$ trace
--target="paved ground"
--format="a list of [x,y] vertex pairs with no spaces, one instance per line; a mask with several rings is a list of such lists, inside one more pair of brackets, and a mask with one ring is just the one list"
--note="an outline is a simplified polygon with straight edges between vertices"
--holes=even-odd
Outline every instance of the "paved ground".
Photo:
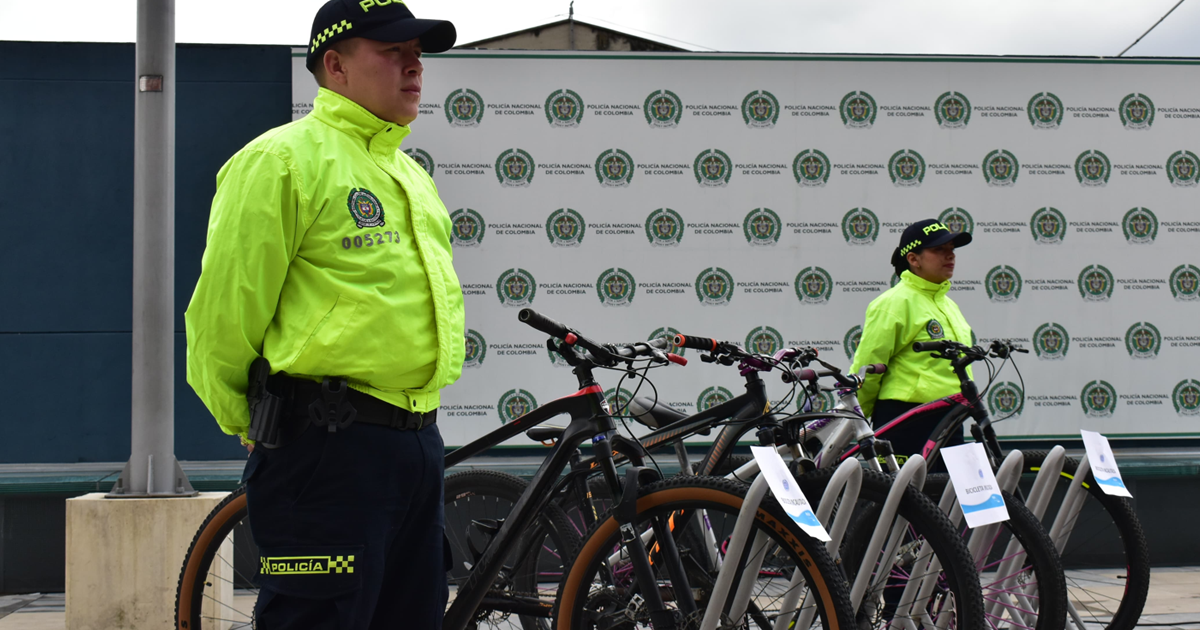
[[[1190,630],[1200,630],[1200,567],[1156,568],[1152,573],[1152,582],[1148,599],[1139,627]],[[0,596],[0,630],[65,630],[64,594],[31,594],[33,595]],[[1120,583],[1091,577],[1084,573],[1071,572],[1074,582],[1098,593],[1108,589],[1120,590]],[[241,595],[236,598],[235,606],[248,610],[252,605],[252,596]]]

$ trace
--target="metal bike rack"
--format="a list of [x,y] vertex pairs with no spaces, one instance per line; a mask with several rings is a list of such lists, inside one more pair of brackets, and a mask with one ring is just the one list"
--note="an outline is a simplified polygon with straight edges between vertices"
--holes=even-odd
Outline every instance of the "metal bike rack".
[[[726,551],[726,558],[741,558],[758,507],[769,489],[766,478],[760,474],[751,485],[744,500]],[[730,587],[737,572],[736,562],[725,562],[720,570],[699,630],[714,630],[720,622]]]
[[[883,507],[880,517],[866,550],[851,590],[851,603],[854,610],[860,609],[872,576],[880,575],[885,583],[895,563],[897,546],[906,529],[907,521],[898,515],[899,504],[908,486],[912,485],[919,490],[923,488],[927,471],[925,459],[919,455],[912,455],[896,475]],[[913,605],[917,603],[912,597],[916,585],[911,579],[905,587],[892,626],[901,618],[910,619]],[[874,571],[881,549],[884,549],[885,562],[880,562],[878,572]],[[906,625],[912,625],[910,620]]]
[[[861,490],[862,478],[862,465],[858,460],[848,459],[841,463],[829,482],[816,512],[818,520],[825,525],[831,538],[826,544],[827,549],[833,558],[837,559],[841,541],[848,526],[849,521]],[[792,617],[802,604],[801,600],[805,593],[800,584],[802,577],[798,571],[789,583],[788,591],[780,605],[781,612],[773,625],[773,630],[786,630],[790,628],[810,628],[816,613],[815,606],[803,609],[796,623],[792,624]],[[852,508],[840,510],[831,525],[828,519],[837,503]]]

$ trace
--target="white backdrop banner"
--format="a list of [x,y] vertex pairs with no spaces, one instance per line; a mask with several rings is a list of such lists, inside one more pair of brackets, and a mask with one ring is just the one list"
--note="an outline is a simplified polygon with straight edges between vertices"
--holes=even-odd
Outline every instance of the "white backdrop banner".
[[[1024,384],[1010,366],[989,390],[987,400],[1001,436],[1076,438],[1081,427],[1116,438],[1200,436],[1200,83],[1197,62],[1026,58],[816,57],[769,55],[455,52],[426,57],[421,114],[402,148],[428,168],[454,221],[456,266],[466,299],[468,361],[461,381],[445,391],[440,424],[447,444],[462,444],[533,406],[575,390],[569,369],[552,360],[541,334],[517,322],[517,309],[527,305],[598,340],[628,343],[672,331],[737,341],[764,352],[786,345],[816,346],[826,358],[848,368],[868,302],[890,286],[889,258],[905,225],[932,216],[976,237],[960,254],[951,294],[981,340],[1016,338],[1032,351],[1017,358]],[[700,363],[690,351],[691,366],[651,371],[660,399],[689,414],[744,390],[736,370]],[[308,113],[317,89],[300,52],[293,60],[294,118]],[[600,373],[605,388],[617,388],[620,374]],[[782,397],[790,388],[770,377],[771,394]]]

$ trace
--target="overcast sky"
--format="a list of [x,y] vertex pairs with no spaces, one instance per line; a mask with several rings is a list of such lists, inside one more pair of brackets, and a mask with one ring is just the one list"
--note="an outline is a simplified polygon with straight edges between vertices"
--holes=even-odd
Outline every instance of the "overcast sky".
[[[577,18],[636,34],[644,34],[694,50],[839,53],[1001,54],[1116,56],[1179,0],[748,0],[576,0]],[[305,45],[313,16],[323,0],[177,0],[177,41],[184,43],[244,43]],[[135,0],[56,0],[52,3],[24,0],[0,0],[0,40],[132,42],[135,38],[136,4]],[[564,18],[569,0],[519,0],[502,3],[494,0],[407,0],[416,16],[453,20],[458,30],[460,44]],[[1188,0],[1126,56],[1200,56],[1200,0]]]

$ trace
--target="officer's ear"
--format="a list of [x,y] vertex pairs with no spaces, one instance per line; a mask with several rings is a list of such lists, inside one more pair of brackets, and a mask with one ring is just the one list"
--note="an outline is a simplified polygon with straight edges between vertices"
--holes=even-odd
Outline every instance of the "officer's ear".
[[347,63],[353,52],[353,47],[351,43],[355,38],[348,40],[340,41],[331,45],[322,56],[322,64],[318,69],[317,78],[318,84],[325,88],[331,85],[346,85],[348,81],[347,72]]
[[918,266],[917,264],[919,260],[918,254],[914,251],[915,252],[910,252],[906,255],[906,259],[908,263],[910,268],[914,268]]

